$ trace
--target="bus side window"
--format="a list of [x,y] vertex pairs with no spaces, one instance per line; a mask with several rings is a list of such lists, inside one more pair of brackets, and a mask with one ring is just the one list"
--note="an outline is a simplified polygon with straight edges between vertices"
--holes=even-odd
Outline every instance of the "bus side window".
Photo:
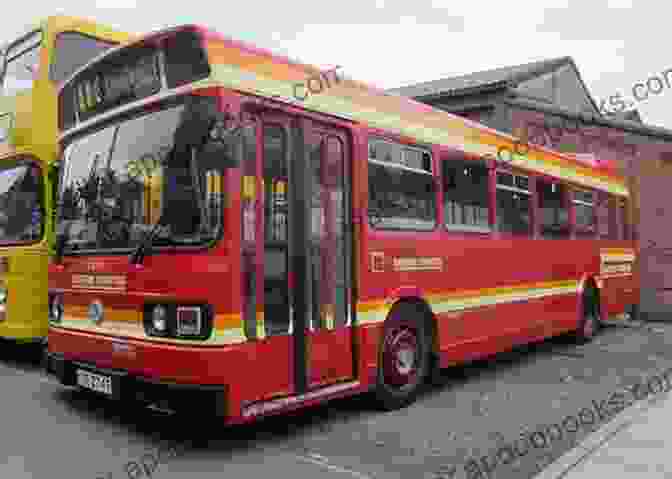
[[540,232],[542,237],[547,238],[569,238],[570,234],[569,215],[566,200],[566,187],[558,182],[541,179],[537,179],[536,188],[539,206],[540,224]]
[[625,240],[624,223],[625,218],[621,217],[621,199],[613,195],[608,195],[609,225],[609,230],[608,239],[615,240]]
[[591,191],[577,189],[574,192],[572,201],[575,212],[576,223],[575,224],[575,234],[577,238],[594,238],[597,230],[597,221],[595,209],[595,193]]
[[51,80],[55,82],[61,82],[67,78],[79,68],[101,53],[115,46],[115,44],[88,36],[77,32],[62,32],[55,38],[54,59],[49,74]]
[[444,224],[447,229],[467,229],[476,228],[489,229],[489,192],[488,185],[489,171],[487,165],[477,161],[458,158],[445,157],[441,159],[444,191]]
[[434,176],[431,171],[431,155],[423,149],[408,147],[386,140],[371,139],[369,145],[369,161],[368,165],[369,177],[369,224],[376,229],[388,229],[426,231],[433,230],[436,224],[436,192]]
[[519,235],[531,236],[531,201],[529,187],[529,178],[525,176],[503,171],[496,171],[497,178],[496,193],[497,210],[496,214],[498,231],[501,232]]
[[598,239],[617,239],[618,235],[615,213],[615,206],[613,197],[609,194],[602,192],[598,192],[598,199],[596,207],[597,227]]
[[41,31],[37,31],[10,47],[5,53],[5,57],[4,73],[1,78],[0,93],[6,96],[12,96],[22,90],[32,88],[34,82],[38,76],[40,65],[42,42],[41,44],[42,35]]

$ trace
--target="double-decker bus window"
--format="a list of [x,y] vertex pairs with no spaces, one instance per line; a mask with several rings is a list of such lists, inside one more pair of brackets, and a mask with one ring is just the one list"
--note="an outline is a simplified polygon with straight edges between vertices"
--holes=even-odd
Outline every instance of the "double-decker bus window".
[[565,202],[566,189],[564,185],[554,181],[549,181],[542,179],[537,179],[536,184],[536,190],[539,204],[540,226],[540,232],[542,237],[549,238],[568,238],[570,234],[570,230],[568,209]]
[[105,127],[97,132],[73,141],[66,149],[65,158],[66,164],[62,187],[61,200],[69,217],[63,216],[73,227],[67,226],[67,244],[84,248],[135,248],[148,231],[161,219],[161,227],[154,244],[184,245],[204,243],[215,238],[222,219],[208,214],[207,197],[208,191],[218,193],[222,187],[214,185],[213,181],[221,181],[221,177],[200,167],[196,150],[174,145],[174,137],[185,106],[180,105],[151,113]]
[[528,188],[528,178],[520,175],[515,175],[511,173],[497,171],[497,227],[499,232],[521,235],[531,235],[531,213],[530,192]]
[[594,193],[589,191],[575,190],[574,193],[574,197],[572,201],[574,206],[576,219],[575,228],[575,233],[576,237],[594,238],[596,234],[596,225],[595,202]]
[[101,53],[116,45],[113,43],[97,39],[75,32],[63,32],[56,37],[54,53],[55,57],[52,61],[49,75],[51,80],[55,82],[60,82],[64,80],[82,66]]
[[5,53],[5,63],[0,92],[4,95],[10,96],[24,90],[32,88],[34,82],[37,77],[39,70],[41,54],[41,42],[42,34],[40,30],[31,34],[24,39],[10,46]]
[[458,228],[471,229],[469,228],[484,229],[489,229],[488,212],[489,208],[488,169],[486,165],[472,161],[448,158],[442,158],[442,169],[444,192],[444,224],[448,229]]
[[267,335],[287,334],[289,330],[290,320],[288,316],[289,306],[289,290],[287,281],[288,263],[288,200],[287,182],[288,178],[287,165],[287,133],[281,125],[266,124],[263,129],[263,157],[264,179],[263,183],[264,193],[264,234],[265,238],[264,275],[265,304],[264,323]]
[[42,196],[43,191],[41,170],[38,166],[31,164],[14,165],[6,165],[0,169],[0,243],[32,242],[39,241],[42,236],[44,214]]
[[413,159],[417,156],[404,154],[408,147],[385,140],[374,140],[369,142],[369,222],[374,228],[387,229],[416,230],[425,231],[434,229],[436,224],[436,214],[435,181],[431,169],[431,155],[422,149],[423,169],[406,166],[407,163],[414,164]]

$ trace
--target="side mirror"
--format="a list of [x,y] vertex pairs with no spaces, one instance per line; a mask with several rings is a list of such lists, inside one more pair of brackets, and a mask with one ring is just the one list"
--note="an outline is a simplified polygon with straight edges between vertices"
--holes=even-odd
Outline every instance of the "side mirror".
[[6,61],[7,57],[6,55],[7,51],[5,50],[0,50],[0,86],[2,85],[6,69]]
[[59,178],[60,171],[61,165],[61,161],[56,161],[58,162],[50,163],[47,174],[49,180],[53,186],[55,188]]

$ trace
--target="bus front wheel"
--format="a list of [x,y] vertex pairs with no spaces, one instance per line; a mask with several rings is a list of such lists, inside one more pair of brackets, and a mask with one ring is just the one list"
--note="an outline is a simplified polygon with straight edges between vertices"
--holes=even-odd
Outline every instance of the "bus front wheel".
[[414,305],[409,303],[401,303],[396,306],[388,319],[384,322],[382,337],[379,350],[378,369],[375,394],[378,405],[384,410],[391,410],[398,409],[407,405],[414,401],[424,384],[430,370],[430,358],[431,338],[428,323],[422,311]]

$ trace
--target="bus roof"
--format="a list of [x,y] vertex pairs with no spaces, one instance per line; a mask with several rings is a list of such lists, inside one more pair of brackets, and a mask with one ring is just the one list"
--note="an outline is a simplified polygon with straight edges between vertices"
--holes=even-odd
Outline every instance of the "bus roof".
[[51,32],[57,33],[74,30],[90,35],[122,43],[132,40],[136,35],[120,31],[101,23],[86,18],[61,15],[53,15],[45,18],[41,24],[44,29]]
[[26,36],[35,31],[40,30],[47,32],[53,35],[66,31],[75,31],[104,39],[122,43],[132,40],[136,36],[131,34],[116,30],[105,25],[86,18],[62,15],[53,15],[41,19],[34,23],[20,35],[1,46],[0,51],[4,50],[18,39]]
[[[471,155],[496,157],[499,147],[507,147],[512,150],[516,138],[469,120],[346,77],[339,74],[340,79],[331,78],[321,92],[309,95],[301,101],[294,97],[296,85],[305,84],[312,78],[324,78],[324,72],[315,66],[302,63],[240,41],[234,40],[207,28],[194,25],[183,25],[150,33],[136,39],[138,44],[177,30],[190,29],[199,31],[203,37],[211,70],[210,76],[193,84],[194,87],[219,86],[272,99],[341,118],[406,137],[422,143],[431,143]],[[526,155],[512,155],[511,165],[563,179],[581,185],[628,197],[628,191],[624,177],[609,170],[593,167],[572,157],[538,146],[530,146]],[[108,50],[104,58],[120,48]]]

